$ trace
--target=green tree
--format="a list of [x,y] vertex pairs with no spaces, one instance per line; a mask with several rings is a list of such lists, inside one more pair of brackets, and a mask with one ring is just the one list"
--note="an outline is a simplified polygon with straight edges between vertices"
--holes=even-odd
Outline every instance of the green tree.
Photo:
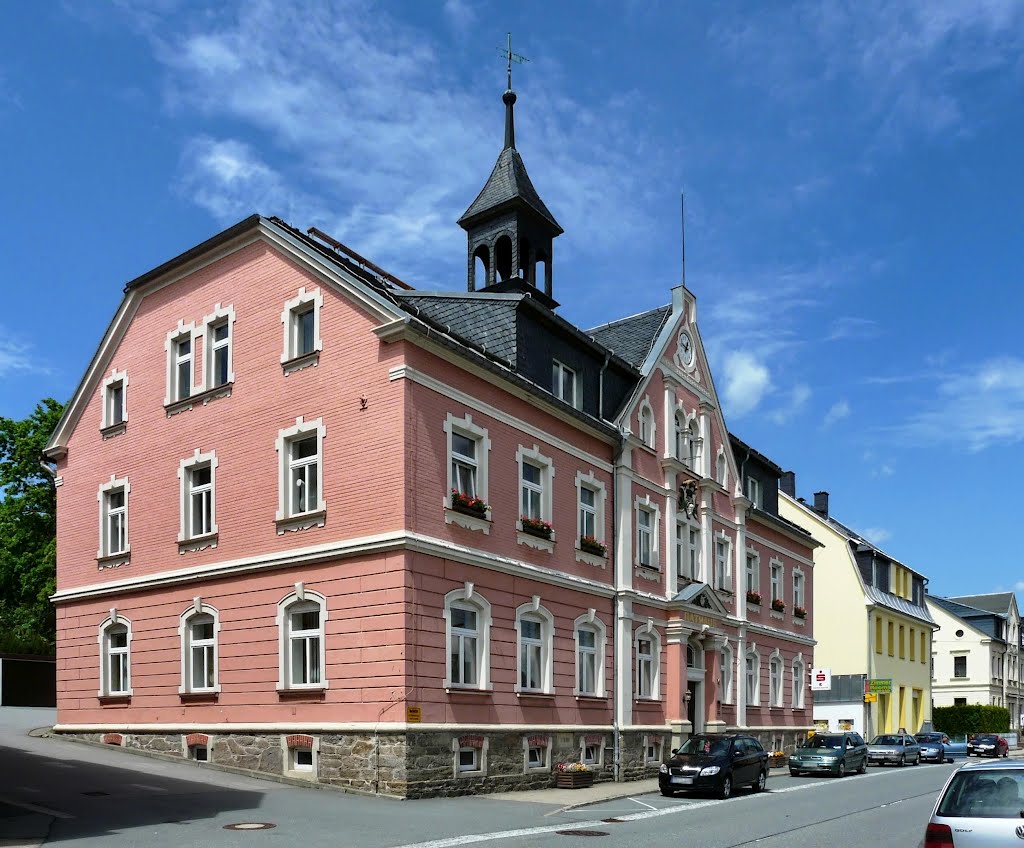
[[42,452],[63,412],[64,406],[50,397],[41,401],[29,417],[21,421],[0,417],[0,600],[0,650],[27,653],[53,653],[55,637],[55,616],[49,597],[55,589],[56,539],[56,498],[53,478],[43,465]]

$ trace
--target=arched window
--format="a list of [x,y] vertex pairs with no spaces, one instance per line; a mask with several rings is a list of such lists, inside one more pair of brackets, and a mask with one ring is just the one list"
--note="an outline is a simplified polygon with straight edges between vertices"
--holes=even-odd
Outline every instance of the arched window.
[[677,410],[674,415],[674,457],[682,462],[688,459],[688,431],[685,419],[685,413],[681,410]]
[[576,695],[600,697],[604,695],[605,647],[605,627],[602,621],[594,615],[588,614],[575,619],[574,626],[576,649]]
[[686,657],[687,667],[695,669],[704,669],[704,652],[702,648],[690,642],[687,644]]
[[698,421],[696,419],[692,419],[689,425],[688,439],[689,449],[689,456],[684,460],[689,467],[696,471],[700,470],[702,443],[700,436]]
[[655,445],[655,424],[653,410],[648,400],[645,397],[640,406],[638,412],[638,427],[639,437],[642,443],[653,448]]
[[480,245],[475,251],[473,255],[473,290],[484,288],[488,283],[488,272],[490,261],[490,249],[485,245]]
[[445,688],[489,689],[489,635],[491,620],[491,605],[474,590],[472,583],[467,583],[465,587],[446,594],[443,614],[446,624],[447,658]]
[[642,699],[660,700],[660,640],[656,631],[646,624],[636,630],[634,640],[635,670],[635,697]]
[[727,461],[723,450],[720,449],[716,461],[716,481],[724,487],[727,485]]
[[734,669],[734,655],[730,646],[726,643],[722,648],[721,667],[721,698],[724,703],[732,703],[734,699],[733,683]]
[[784,676],[783,667],[783,661],[777,648],[770,660],[769,669],[769,684],[770,706],[775,707],[781,707],[783,704],[783,680]]
[[220,689],[218,671],[218,635],[220,628],[218,611],[200,600],[198,604],[188,608],[180,617],[179,633],[181,646],[182,681],[178,692],[185,693],[218,692]]
[[552,658],[552,649],[554,622],[551,613],[539,604],[539,598],[534,603],[524,604],[517,609],[516,618],[516,627],[518,635],[518,683],[515,691],[549,693],[553,691]]
[[755,646],[753,647],[745,654],[745,700],[747,705],[754,706],[758,706],[760,702],[759,686],[760,668],[760,658]]
[[536,282],[534,276],[534,268],[530,260],[531,248],[530,242],[528,238],[524,236],[520,238],[519,249],[519,258],[520,276],[528,283],[535,286]]
[[547,290],[549,268],[550,264],[546,253],[542,251],[537,251],[535,258],[533,269],[533,277],[535,286],[544,290]]
[[792,670],[792,707],[795,709],[803,709],[805,705],[804,696],[804,691],[806,687],[805,674],[805,665],[802,659],[802,655],[798,655],[793,661]]
[[279,632],[279,689],[326,688],[328,684],[325,666],[325,623],[328,617],[326,599],[320,594],[306,590],[300,582],[295,590],[279,603],[277,621]]
[[131,624],[129,620],[117,615],[106,619],[99,627],[99,640],[101,667],[99,697],[111,697],[128,696],[132,694],[130,671]]
[[504,281],[512,278],[513,268],[513,244],[511,238],[507,235],[503,235],[497,239],[495,247],[495,265],[497,281]]

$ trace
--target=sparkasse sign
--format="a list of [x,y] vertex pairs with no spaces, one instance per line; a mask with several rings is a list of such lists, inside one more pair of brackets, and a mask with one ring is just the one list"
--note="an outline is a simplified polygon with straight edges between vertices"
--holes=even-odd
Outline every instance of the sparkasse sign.
[[828,668],[817,668],[811,670],[811,675],[810,686],[811,690],[822,691],[827,691],[831,690],[831,670]]

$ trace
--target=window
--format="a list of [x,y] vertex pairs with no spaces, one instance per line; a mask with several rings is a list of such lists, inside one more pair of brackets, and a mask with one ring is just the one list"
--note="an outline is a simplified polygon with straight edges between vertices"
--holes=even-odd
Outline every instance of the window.
[[721,687],[723,703],[734,703],[734,656],[731,648],[727,643],[722,647],[721,668],[722,685]]
[[101,429],[108,430],[115,428],[123,428],[127,421],[126,391],[128,383],[128,373],[114,369],[109,377],[104,380],[102,390],[102,410]]
[[773,707],[781,707],[783,704],[783,663],[780,655],[776,654],[770,659],[769,672],[770,705]]
[[192,337],[176,339],[173,343],[174,368],[172,400],[182,400],[191,396],[193,388]]
[[727,462],[724,451],[720,451],[716,459],[716,480],[721,486],[725,486],[727,482]]
[[639,435],[640,441],[645,445],[652,448],[655,446],[655,440],[656,436],[653,410],[648,399],[646,397],[642,402],[638,411]]
[[462,772],[480,771],[479,760],[479,750],[473,747],[460,747],[458,754],[458,770]]
[[760,660],[755,648],[746,654],[745,661],[745,699],[747,704],[753,706],[759,705],[759,688]]
[[798,607],[806,609],[805,603],[804,582],[804,574],[799,571],[794,571],[793,576],[793,603],[794,609]]
[[747,497],[752,503],[755,508],[763,508],[762,489],[760,481],[752,477],[748,477],[746,483],[746,493]]
[[486,768],[487,741],[485,737],[473,735],[460,736],[453,740],[454,762],[454,777],[478,775],[483,774]]
[[663,742],[662,737],[650,735],[645,738],[645,765],[660,765],[662,761],[662,752]]
[[99,642],[101,657],[101,668],[99,697],[123,697],[132,695],[130,669],[131,621],[119,616],[114,609],[112,615],[103,622],[99,629]]
[[179,693],[219,692],[217,636],[220,628],[218,611],[198,599],[196,603],[182,614],[179,629],[181,644],[182,666],[182,681]]
[[553,618],[550,613],[540,605],[539,598],[535,596],[533,603],[523,605],[517,609],[516,621],[519,640],[518,663],[518,684],[517,691],[528,693],[549,693],[553,691],[552,680],[552,656]]
[[446,621],[447,663],[445,688],[489,689],[489,635],[491,616],[489,603],[473,590],[472,584],[467,584],[464,588],[449,592],[445,598],[444,617]]
[[313,752],[312,748],[306,747],[296,747],[290,749],[289,766],[289,771],[298,771],[311,772],[313,769]]
[[675,550],[676,572],[678,577],[693,580],[698,579],[699,556],[699,531],[690,525],[682,522],[676,522],[676,539]]
[[689,426],[688,443],[689,441],[689,456],[686,464],[693,470],[699,472],[701,467],[703,441],[700,436],[699,425],[696,419],[692,419]]
[[917,660],[917,632],[912,626],[909,630],[908,645],[909,643],[909,660],[913,662]]
[[899,656],[902,660],[906,658],[905,641],[905,629],[904,625],[900,624],[898,630],[898,636]]
[[325,664],[325,623],[328,617],[326,600],[323,596],[305,589],[302,583],[297,583],[295,591],[279,604],[277,620],[280,637],[279,657],[280,665],[278,689],[327,688]]
[[519,467],[520,493],[520,516],[550,523],[552,514],[552,490],[554,471],[551,460],[540,452],[535,444],[531,450],[520,446],[517,450],[516,458]]
[[[490,444],[487,430],[474,424],[470,414],[462,418],[456,418],[449,413],[443,428],[447,436],[448,466],[448,484],[446,492],[450,496],[447,505],[451,507],[456,492],[464,499],[479,499],[480,504],[486,505],[488,494],[488,456]],[[458,515],[449,513],[445,516],[449,523],[456,522],[471,529],[479,529],[489,534],[489,525],[469,522],[468,526]],[[484,508],[479,517],[486,520],[488,512]]]
[[181,488],[181,527],[178,538],[179,543],[209,536],[218,532],[215,517],[215,471],[218,463],[215,452],[204,454],[197,449],[191,458],[180,461],[178,474]]
[[[322,446],[326,432],[321,418],[307,423],[300,416],[293,427],[279,431],[276,447],[280,458],[279,485],[278,533],[283,533],[285,529],[320,525],[324,523],[322,514],[326,509],[322,491]],[[309,523],[302,523],[302,518],[313,518]]]
[[881,655],[883,651],[883,623],[881,619],[876,617],[875,622],[875,653]]
[[954,697],[954,706],[967,706],[967,699],[960,697]]
[[117,478],[112,475],[109,481],[100,486],[98,494],[100,520],[99,545],[97,559],[124,557],[130,552],[128,529],[128,501],[130,490],[128,478]]
[[752,592],[759,593],[759,554],[748,551],[746,554],[746,573],[747,591]]
[[217,302],[212,313],[204,318],[203,324],[204,346],[203,356],[204,370],[204,389],[212,389],[229,384],[234,382],[232,344],[233,328],[235,314],[232,305],[224,308]]
[[316,365],[322,346],[320,331],[320,314],[323,303],[323,297],[319,287],[307,292],[304,287],[299,289],[296,297],[287,301],[281,315],[284,337],[283,351],[281,355],[281,362],[286,375],[308,365]]
[[729,581],[730,573],[729,563],[730,555],[730,540],[720,537],[715,540],[715,572],[716,588],[723,590],[730,590],[730,585]]
[[[599,556],[602,547],[607,552],[605,544],[605,512],[606,490],[605,484],[591,471],[587,473],[577,472],[575,480],[578,499],[577,522],[577,559],[583,559],[581,552]],[[596,543],[601,547],[595,548],[592,543]]]
[[953,657],[954,674],[954,678],[967,678],[967,655],[958,655]]
[[579,488],[579,519],[580,535],[598,538],[597,515],[597,494],[595,490],[582,484]]
[[545,770],[549,768],[548,755],[549,748],[547,744],[528,744],[526,751],[526,770]]
[[795,709],[803,709],[805,705],[804,694],[806,686],[805,679],[805,666],[800,656],[793,660],[792,671],[792,707]]
[[920,661],[924,663],[927,655],[926,650],[926,632],[922,631],[919,635],[920,641]]
[[193,745],[188,748],[190,760],[191,759],[198,762],[209,762],[209,749],[207,745]]
[[554,395],[572,406],[578,408],[582,405],[576,372],[557,361],[553,361],[552,372],[552,391]]
[[887,652],[890,657],[894,655],[894,623],[891,621],[887,623]]
[[646,507],[639,507],[636,512],[637,518],[637,563],[642,566],[656,568],[657,564],[654,559],[654,544],[655,520],[653,511]]
[[674,450],[674,457],[681,461],[688,461],[689,457],[688,432],[685,413],[681,410],[677,410],[674,415],[674,430],[673,434]]
[[783,567],[781,563],[773,562],[770,565],[770,583],[771,601],[784,600],[783,595]]
[[604,695],[604,679],[605,631],[603,623],[592,612],[575,620],[574,624],[576,647],[576,695],[585,696],[600,697]]
[[595,735],[583,737],[581,741],[580,756],[580,761],[586,765],[592,766],[600,768],[603,764],[604,741],[602,736]]
[[635,639],[636,685],[636,697],[640,699],[658,699],[660,694],[659,676],[660,666],[660,644],[656,633],[646,625],[638,630]]

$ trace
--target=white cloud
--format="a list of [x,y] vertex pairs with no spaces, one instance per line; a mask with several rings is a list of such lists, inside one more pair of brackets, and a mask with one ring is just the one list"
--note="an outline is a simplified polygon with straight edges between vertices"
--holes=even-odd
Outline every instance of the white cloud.
[[844,399],[840,399],[831,406],[824,417],[823,426],[827,428],[850,415],[851,409],[848,401]]
[[0,334],[8,337],[0,340],[0,377],[7,377],[28,374],[46,374],[51,373],[51,369],[41,361],[30,345],[12,340],[6,331],[0,328]]
[[477,20],[476,9],[466,0],[445,0],[443,7],[444,14],[453,28],[460,33],[468,33]]
[[873,543],[880,546],[888,540],[892,538],[892,533],[884,528],[874,527],[869,527],[859,533],[864,538]]
[[878,335],[879,331],[878,321],[854,316],[843,316],[834,320],[825,340],[832,341],[851,339],[869,339]]
[[771,380],[769,370],[749,353],[740,351],[725,356],[724,367],[725,386],[724,391],[724,405],[727,415],[741,417],[756,408],[771,387]]
[[876,478],[884,478],[892,476],[895,472],[894,468],[888,464],[884,463],[871,471],[871,477]]
[[770,419],[777,424],[782,425],[787,423],[804,408],[812,393],[810,387],[803,383],[798,383],[787,392],[781,406],[769,413]]

